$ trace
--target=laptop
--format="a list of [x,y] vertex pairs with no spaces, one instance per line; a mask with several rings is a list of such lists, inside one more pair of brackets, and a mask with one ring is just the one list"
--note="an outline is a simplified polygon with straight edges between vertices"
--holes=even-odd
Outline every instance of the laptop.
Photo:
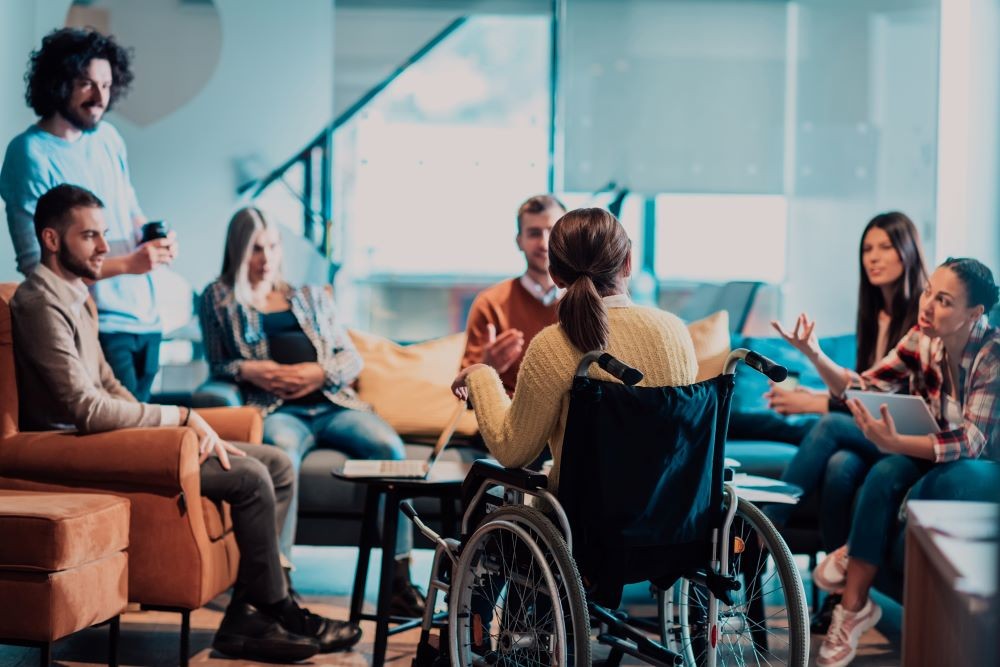
[[430,455],[427,460],[417,460],[413,459],[401,460],[346,460],[341,474],[346,477],[363,478],[399,478],[422,479],[428,476],[433,466],[446,446],[450,441],[462,416],[467,410],[466,401],[458,401],[453,414],[447,425],[438,438]]
[[925,435],[933,433],[939,433],[940,429],[926,403],[920,396],[901,394],[852,390],[847,390],[846,399],[858,399],[874,417],[880,418],[880,405],[887,405],[896,427],[897,432],[902,435]]

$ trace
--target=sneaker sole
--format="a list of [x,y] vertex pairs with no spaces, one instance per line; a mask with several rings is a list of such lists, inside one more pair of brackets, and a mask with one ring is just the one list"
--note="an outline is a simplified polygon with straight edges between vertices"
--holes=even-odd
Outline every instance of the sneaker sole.
[[308,659],[319,653],[319,646],[314,643],[292,643],[239,636],[217,636],[213,642],[213,649],[232,657],[277,663],[286,662],[296,662]]
[[857,653],[857,644],[864,633],[876,626],[882,615],[881,607],[875,605],[873,612],[870,618],[856,626],[850,633],[851,639],[855,646],[852,652],[839,661],[822,663],[817,660],[817,665],[821,665],[821,667],[845,667],[851,663],[855,658]]
[[812,573],[812,580],[815,586],[826,593],[842,594],[846,580],[846,575],[842,578],[838,580],[831,579],[824,576],[820,566],[817,566]]

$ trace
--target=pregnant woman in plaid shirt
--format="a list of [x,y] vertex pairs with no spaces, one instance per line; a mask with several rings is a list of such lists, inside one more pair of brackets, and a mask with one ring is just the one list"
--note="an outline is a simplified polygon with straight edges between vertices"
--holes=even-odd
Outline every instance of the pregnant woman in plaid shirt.
[[[991,271],[976,259],[948,259],[932,274],[921,298],[917,324],[881,362],[861,374],[837,366],[822,355],[817,367],[834,396],[850,388],[920,395],[926,402],[942,431],[924,436],[899,435],[885,405],[879,415],[872,415],[855,399],[847,403],[864,435],[889,457],[877,462],[867,477],[858,497],[848,545],[833,552],[816,568],[815,581],[827,590],[842,590],[842,601],[834,610],[832,625],[819,651],[818,666],[841,667],[853,660],[860,636],[878,622],[882,611],[867,595],[880,565],[884,561],[889,539],[901,503],[907,491],[936,464],[967,458],[997,458],[1000,453],[1000,414],[1000,330],[990,326],[985,314],[998,302],[998,289]],[[801,314],[792,333],[782,332],[787,341],[812,358],[818,358],[814,323]]]

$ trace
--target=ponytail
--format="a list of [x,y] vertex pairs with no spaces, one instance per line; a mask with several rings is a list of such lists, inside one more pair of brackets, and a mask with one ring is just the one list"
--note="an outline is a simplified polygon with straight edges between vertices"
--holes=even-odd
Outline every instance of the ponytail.
[[606,348],[609,342],[610,330],[608,313],[601,297],[613,294],[622,271],[629,259],[631,244],[619,221],[608,211],[596,208],[574,210],[564,215],[554,226],[549,241],[550,274],[560,283],[569,286],[558,307],[558,318],[561,327],[571,342],[579,351],[584,352]]
[[558,307],[558,320],[566,335],[577,349],[584,352],[603,349],[607,346],[610,331],[608,321],[608,313],[592,279],[587,274],[581,274],[568,288]]

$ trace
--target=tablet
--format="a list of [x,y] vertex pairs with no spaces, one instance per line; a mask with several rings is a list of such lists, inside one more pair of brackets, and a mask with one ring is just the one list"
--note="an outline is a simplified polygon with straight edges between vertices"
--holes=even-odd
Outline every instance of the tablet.
[[878,392],[848,390],[846,394],[846,399],[857,399],[866,407],[873,416],[880,419],[880,406],[886,404],[893,419],[898,433],[902,435],[925,435],[939,432],[940,430],[924,400],[919,396]]

